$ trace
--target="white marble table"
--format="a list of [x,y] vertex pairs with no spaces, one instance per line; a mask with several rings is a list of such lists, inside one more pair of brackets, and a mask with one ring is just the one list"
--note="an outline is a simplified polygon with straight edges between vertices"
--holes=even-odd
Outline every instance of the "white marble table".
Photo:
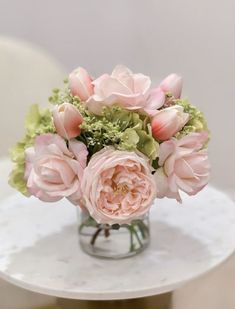
[[116,261],[101,260],[88,256],[82,252],[78,245],[76,217],[76,208],[64,200],[56,204],[45,204],[33,198],[28,199],[17,193],[0,200],[0,276],[11,283],[30,290],[45,294],[69,299],[92,300],[115,300],[142,297],[170,292],[178,288],[188,281],[201,275],[222,263],[233,253],[235,246],[235,204],[226,195],[210,186],[194,198],[185,196],[183,206],[169,200],[158,200],[151,212],[151,225],[152,241],[150,247],[143,253],[133,258]]

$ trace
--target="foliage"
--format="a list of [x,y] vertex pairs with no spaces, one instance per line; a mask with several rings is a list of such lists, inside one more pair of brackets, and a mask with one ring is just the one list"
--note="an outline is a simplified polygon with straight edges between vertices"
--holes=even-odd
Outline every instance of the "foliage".
[[206,120],[203,114],[198,108],[194,106],[186,99],[178,99],[180,100],[176,100],[176,104],[181,106],[184,108],[184,112],[188,113],[190,115],[190,119],[189,120],[182,130],[175,135],[179,139],[188,134],[192,132],[196,132],[209,131],[208,129]]
[[48,132],[54,133],[55,131],[53,124],[50,110],[46,109],[40,111],[38,105],[34,104],[36,105],[32,105],[28,114],[26,117],[25,125],[26,133],[25,137],[19,142],[10,150],[11,158],[15,165],[10,175],[9,180],[9,184],[25,195],[27,194],[26,182],[24,178],[25,164],[25,149],[32,146],[34,142],[35,136],[45,133],[50,133]]
[[140,116],[138,113],[127,110],[117,106],[115,106],[108,108],[104,108],[102,116],[99,116],[87,113],[81,126],[82,131],[80,137],[77,138],[84,142],[87,146],[91,155],[106,146],[111,145],[120,150],[134,151],[139,150],[140,151],[151,159],[155,159],[157,154],[158,144],[151,135],[150,133],[146,133],[146,123],[149,121],[147,116]]

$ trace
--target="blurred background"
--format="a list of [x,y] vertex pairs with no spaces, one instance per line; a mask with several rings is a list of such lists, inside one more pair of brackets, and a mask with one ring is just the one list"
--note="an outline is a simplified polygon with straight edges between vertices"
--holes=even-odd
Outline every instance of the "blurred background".
[[[154,85],[170,73],[175,71],[184,77],[184,90],[183,95],[189,97],[192,103],[198,106],[206,115],[212,135],[210,150],[213,169],[212,182],[220,188],[226,191],[234,198],[235,170],[233,162],[235,147],[234,131],[235,127],[235,104],[234,100],[235,80],[235,20],[234,16],[235,6],[234,0],[215,1],[211,0],[188,1],[184,0],[165,1],[151,0],[103,0],[95,1],[83,0],[51,1],[13,0],[0,0],[0,102],[2,118],[0,124],[0,156],[7,156],[7,150],[23,133],[22,124],[24,115],[29,105],[35,102],[46,105],[51,88],[60,86],[65,75],[78,66],[84,66],[94,77],[104,72],[110,72],[117,63],[125,64],[135,72],[141,72],[152,77]],[[235,279],[235,260],[233,258],[218,270],[190,284],[175,294],[175,306],[180,309],[189,308],[198,308],[215,309],[223,307],[227,309],[235,308],[235,300],[232,283]],[[33,296],[26,293],[24,306],[9,304],[5,292],[0,297],[0,308],[6,309],[21,308],[28,308],[30,300]],[[1,283],[0,292],[11,288]],[[12,290],[13,295],[23,295],[17,290]],[[206,306],[200,303],[202,298],[208,302]],[[5,305],[1,308],[1,301]]]

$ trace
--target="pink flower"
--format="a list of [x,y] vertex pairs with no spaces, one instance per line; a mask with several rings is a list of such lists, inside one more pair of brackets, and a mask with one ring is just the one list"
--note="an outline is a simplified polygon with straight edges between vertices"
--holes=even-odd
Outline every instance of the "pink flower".
[[173,98],[179,99],[181,95],[183,83],[182,77],[178,75],[173,73],[168,76],[161,82],[159,86],[165,93],[169,92],[170,93],[175,97]]
[[164,104],[165,96],[164,92],[160,89],[155,93],[150,96],[150,89],[151,81],[149,77],[142,74],[134,74],[126,67],[122,65],[116,66],[111,75],[105,74],[101,76],[97,79],[93,81],[94,89],[94,95],[89,98],[87,102],[88,109],[95,114],[100,115],[104,106],[111,106],[116,104],[126,109],[131,110],[138,110],[150,114],[154,113],[155,110],[160,107]]
[[26,159],[25,178],[27,181],[27,186],[29,193],[46,202],[54,202],[66,197],[70,199],[76,199],[81,198],[81,192],[80,185],[86,163],[87,155],[88,153],[85,145],[78,141],[72,139],[69,143],[69,149],[68,149],[64,140],[58,135],[48,134],[44,134],[36,137],[34,146],[25,150]]
[[69,76],[69,87],[72,95],[74,96],[78,96],[81,100],[81,101],[85,101],[93,94],[93,90],[92,79],[84,68],[80,67],[77,68],[77,69],[72,72]]
[[53,119],[56,130],[59,135],[66,139],[70,139],[76,137],[80,135],[80,125],[82,124],[83,120],[82,116],[76,107],[69,103],[63,103],[63,104],[55,106],[54,110],[53,111]]
[[188,122],[189,118],[189,114],[185,113],[184,112],[184,108],[178,105],[176,105],[157,111],[157,113],[152,120],[151,124],[152,130],[152,134],[155,138],[160,140],[163,141],[169,139],[182,129],[184,125]]
[[93,155],[85,170],[81,185],[83,195],[84,205],[88,210],[91,216],[99,223],[116,224],[128,223],[135,219],[141,217],[148,211],[156,195],[155,183],[151,171],[152,171],[147,158],[134,152],[122,151],[116,150],[111,147],[105,148]]
[[159,163],[160,167],[154,175],[158,191],[156,196],[160,198],[164,197],[175,198],[179,201],[181,201],[179,190],[185,191],[188,195],[194,195],[200,191],[209,181],[210,167],[207,151],[206,149],[202,149],[205,143],[208,139],[208,132],[204,132],[200,133],[191,133],[179,140],[174,138],[161,144],[160,145]]

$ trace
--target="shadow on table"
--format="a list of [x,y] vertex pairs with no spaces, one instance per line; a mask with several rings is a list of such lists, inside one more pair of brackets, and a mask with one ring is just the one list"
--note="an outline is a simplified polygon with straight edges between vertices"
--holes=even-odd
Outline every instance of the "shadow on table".
[[125,300],[111,301],[80,301],[64,299],[58,299],[58,309],[132,309],[170,309],[172,304],[172,300],[171,293],[167,293],[156,296],[149,297],[134,299]]

